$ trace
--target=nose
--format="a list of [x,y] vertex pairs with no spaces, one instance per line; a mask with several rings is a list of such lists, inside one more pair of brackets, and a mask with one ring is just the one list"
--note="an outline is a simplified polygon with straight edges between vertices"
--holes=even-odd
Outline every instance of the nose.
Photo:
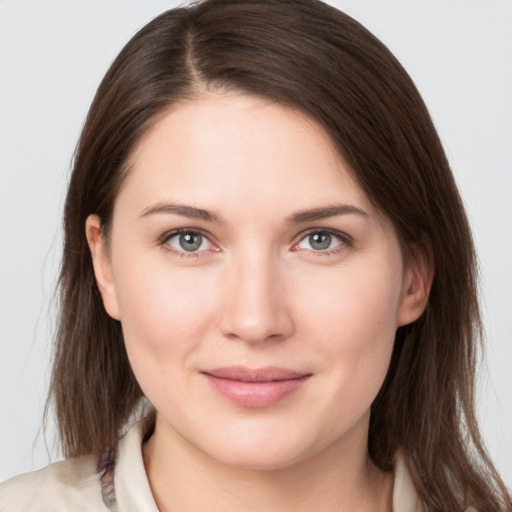
[[222,306],[220,312],[220,329],[226,337],[250,343],[273,340],[281,340],[290,336],[294,330],[290,301],[287,293],[286,278],[285,273],[279,267],[279,262],[273,261],[271,257],[253,255],[249,257],[243,257],[231,262],[223,277],[224,281],[222,286],[223,296],[220,300]]

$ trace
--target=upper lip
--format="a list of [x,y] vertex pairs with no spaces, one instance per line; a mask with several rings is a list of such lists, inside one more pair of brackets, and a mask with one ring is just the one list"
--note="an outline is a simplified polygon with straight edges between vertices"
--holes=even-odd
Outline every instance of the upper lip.
[[248,382],[263,382],[296,379],[309,375],[309,373],[301,372],[289,369],[272,366],[261,368],[253,369],[243,366],[229,366],[231,367],[226,367],[204,370],[202,373],[218,378]]

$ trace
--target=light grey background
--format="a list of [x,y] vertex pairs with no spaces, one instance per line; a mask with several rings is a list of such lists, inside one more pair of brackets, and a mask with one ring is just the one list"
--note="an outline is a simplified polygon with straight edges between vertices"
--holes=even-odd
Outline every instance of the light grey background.
[[[61,251],[60,218],[71,155],[93,94],[110,62],[136,29],[167,8],[175,6],[177,2],[158,0],[91,0],[84,2],[65,0],[0,0],[0,480],[45,465],[58,456],[52,448],[55,429],[50,425],[46,441],[39,434],[47,382],[52,333],[51,300]],[[468,209],[478,248],[483,276],[482,299],[487,331],[487,364],[481,380],[479,407],[483,433],[489,448],[507,482],[512,484],[512,343],[509,323],[512,315],[512,202],[510,198],[512,163],[512,2],[508,0],[340,0],[330,2],[359,20],[387,44],[411,74],[426,101],[443,140]]]

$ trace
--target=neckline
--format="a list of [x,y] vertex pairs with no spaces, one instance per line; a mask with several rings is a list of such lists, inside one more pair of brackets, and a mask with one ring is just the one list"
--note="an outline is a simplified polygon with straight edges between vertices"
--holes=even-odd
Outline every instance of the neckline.
[[[123,512],[134,510],[141,512],[160,512],[154,500],[144,465],[142,450],[143,443],[151,433],[154,428],[154,414],[150,414],[133,425],[120,440],[115,455],[112,450],[107,450],[101,457],[98,463],[98,472],[103,472],[100,478],[102,498],[107,509],[113,512]],[[404,458],[399,451],[395,458],[393,493],[393,512],[417,512],[421,509],[418,497],[414,484],[405,464]]]

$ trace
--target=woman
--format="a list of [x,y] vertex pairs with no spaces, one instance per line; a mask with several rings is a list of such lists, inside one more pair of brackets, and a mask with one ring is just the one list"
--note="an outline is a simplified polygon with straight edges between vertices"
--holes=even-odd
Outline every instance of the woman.
[[[189,8],[168,11],[142,29],[123,49],[100,86],[79,142],[65,208],[65,249],[61,276],[62,308],[52,386],[66,460],[37,473],[16,478],[0,487],[0,506],[8,510],[47,510],[50,506],[92,510],[472,510],[512,510],[511,499],[483,449],[474,417],[473,390],[474,356],[480,325],[476,296],[474,251],[467,222],[449,167],[427,111],[409,77],[385,47],[356,22],[332,8],[310,0],[241,2],[208,0]],[[151,404],[149,412],[120,439],[145,395]]]

